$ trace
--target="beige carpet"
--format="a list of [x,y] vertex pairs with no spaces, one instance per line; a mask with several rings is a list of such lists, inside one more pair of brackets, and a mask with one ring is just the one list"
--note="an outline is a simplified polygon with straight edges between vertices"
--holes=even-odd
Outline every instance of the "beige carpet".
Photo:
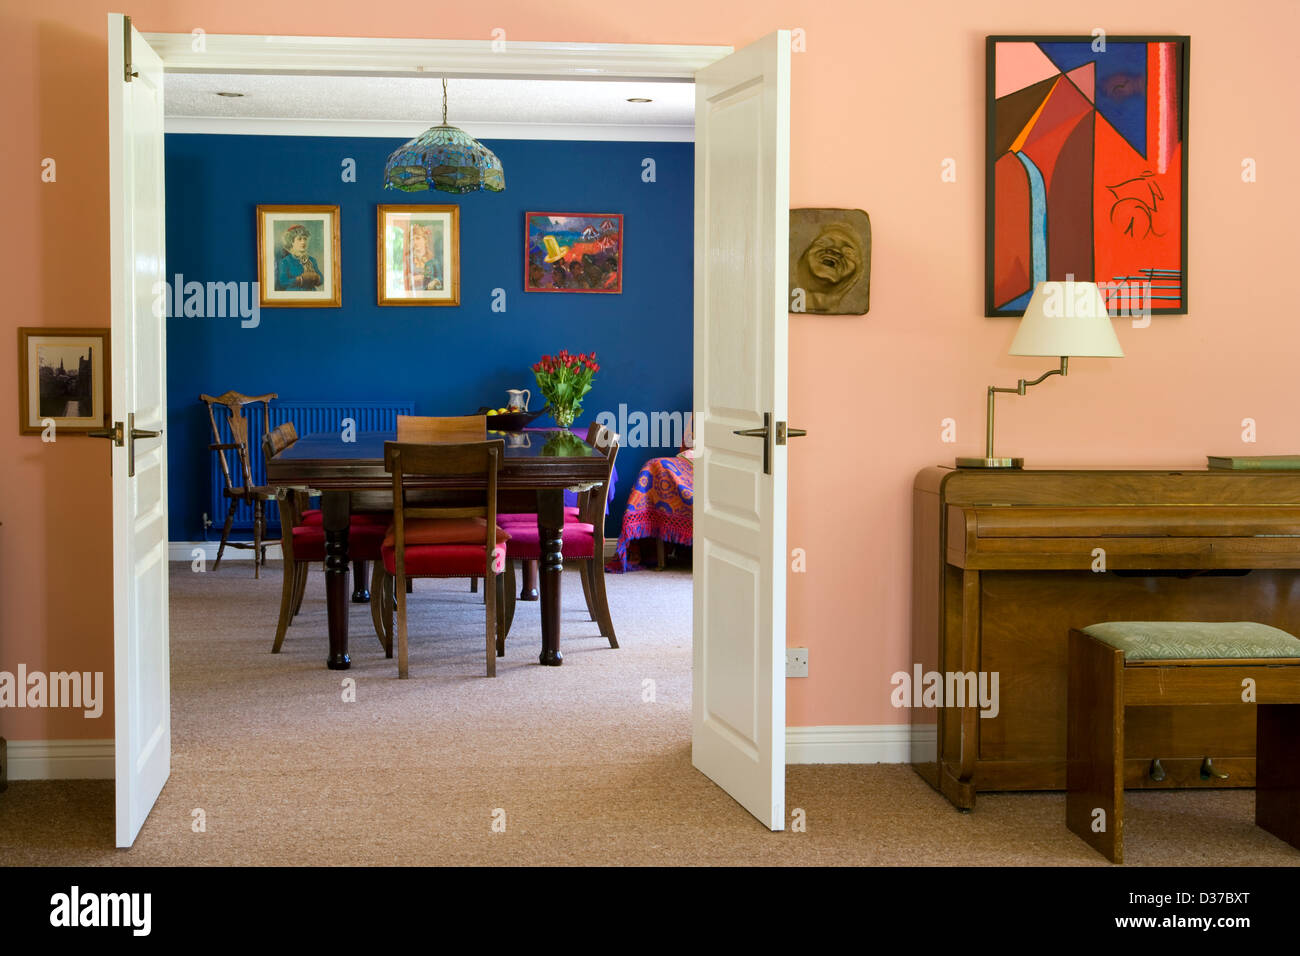
[[[807,832],[770,833],[690,765],[691,579],[682,570],[606,576],[622,649],[612,650],[587,618],[576,573],[565,573],[563,668],[539,667],[540,631],[536,604],[519,603],[513,634],[494,681],[483,676],[482,606],[463,581],[419,581],[413,602],[411,680],[401,682],[373,636],[367,607],[354,605],[351,621],[353,669],[327,671],[322,574],[314,570],[304,606],[279,656],[269,654],[280,588],[278,566],[255,583],[248,563],[231,563],[217,573],[195,574],[183,563],[172,570],[173,769],[171,777],[131,851],[114,850],[112,781],[14,782],[0,798],[0,862],[7,864],[858,864],[1109,865],[1064,828],[1061,794],[982,794],[973,814],[959,814],[904,766],[791,766],[786,805],[806,812]],[[1300,864],[1300,852],[1253,826],[1253,791],[1129,792],[1126,855],[1129,865]],[[344,677],[356,680],[356,703],[342,701]],[[204,810],[207,832],[192,832],[194,809]],[[505,833],[493,832],[494,811],[504,812]],[[642,700],[645,680],[654,680],[654,702]]]

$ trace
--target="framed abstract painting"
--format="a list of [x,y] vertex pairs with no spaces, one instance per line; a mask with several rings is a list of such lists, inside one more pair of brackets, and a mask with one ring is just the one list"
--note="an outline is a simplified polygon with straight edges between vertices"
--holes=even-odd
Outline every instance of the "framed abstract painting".
[[524,291],[619,293],[622,289],[623,215],[612,213],[601,214],[528,212],[526,216]]
[[986,86],[986,254],[985,313],[990,316],[1021,316],[1037,283],[1045,281],[1093,281],[1101,288],[1112,316],[1187,313],[1188,36],[1108,36],[988,36]]

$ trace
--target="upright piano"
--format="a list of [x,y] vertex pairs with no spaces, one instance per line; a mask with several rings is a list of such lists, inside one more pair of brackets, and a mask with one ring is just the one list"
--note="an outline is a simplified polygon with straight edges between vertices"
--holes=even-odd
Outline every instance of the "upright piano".
[[[1300,471],[972,469],[933,467],[921,470],[914,483],[912,662],[916,676],[936,675],[950,692],[938,694],[938,706],[911,706],[912,766],[958,808],[972,809],[977,791],[1065,789],[1067,636],[1070,629],[1115,620],[1257,621],[1300,635]],[[1126,720],[1126,788],[1184,787],[1249,787],[1254,786],[1255,708],[1201,706],[1180,708],[1130,708]],[[997,675],[997,711],[960,692],[980,676]]]

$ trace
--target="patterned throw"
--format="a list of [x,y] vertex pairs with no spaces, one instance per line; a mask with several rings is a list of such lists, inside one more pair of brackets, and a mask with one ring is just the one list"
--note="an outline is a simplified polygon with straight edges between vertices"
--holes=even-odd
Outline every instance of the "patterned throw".
[[615,556],[606,566],[608,570],[620,573],[628,570],[628,544],[640,538],[658,538],[666,542],[690,546],[693,540],[693,460],[679,456],[653,459],[645,463],[630,493]]

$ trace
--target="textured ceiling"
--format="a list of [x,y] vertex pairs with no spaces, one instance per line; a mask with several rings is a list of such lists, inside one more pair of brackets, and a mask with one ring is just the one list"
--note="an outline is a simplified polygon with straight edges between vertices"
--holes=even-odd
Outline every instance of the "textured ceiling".
[[[328,120],[402,121],[433,125],[441,120],[441,77],[385,77],[168,73],[165,86],[166,116],[173,117],[268,118]],[[621,81],[453,78],[448,80],[448,122],[452,124],[534,124],[693,127],[694,118],[694,86],[690,83]],[[627,103],[628,97],[650,97],[654,102],[642,104]],[[231,98],[214,95],[219,91],[241,92],[245,97]]]

